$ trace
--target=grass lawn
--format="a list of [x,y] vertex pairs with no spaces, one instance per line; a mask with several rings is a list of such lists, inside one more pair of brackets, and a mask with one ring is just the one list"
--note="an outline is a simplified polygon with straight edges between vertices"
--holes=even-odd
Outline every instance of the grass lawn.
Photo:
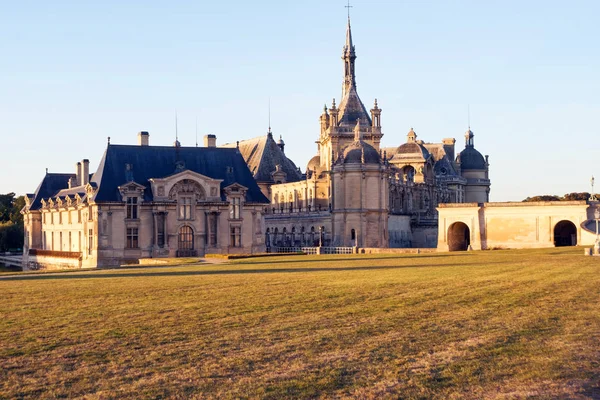
[[301,256],[240,260],[217,265],[194,265],[0,277],[2,301],[0,324],[0,398],[84,397],[89,398],[290,398],[348,397],[365,398],[600,398],[600,258],[583,256],[582,248],[410,255]]

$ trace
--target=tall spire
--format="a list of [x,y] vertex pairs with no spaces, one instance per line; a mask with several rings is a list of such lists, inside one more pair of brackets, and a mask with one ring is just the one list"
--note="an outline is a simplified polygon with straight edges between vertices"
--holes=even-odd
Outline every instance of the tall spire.
[[346,41],[343,50],[343,54],[342,58],[344,61],[344,80],[343,87],[342,98],[348,93],[351,87],[356,85],[355,78],[355,61],[356,57],[355,52],[355,48],[352,41],[352,37],[350,19],[348,15],[347,31],[346,34]]

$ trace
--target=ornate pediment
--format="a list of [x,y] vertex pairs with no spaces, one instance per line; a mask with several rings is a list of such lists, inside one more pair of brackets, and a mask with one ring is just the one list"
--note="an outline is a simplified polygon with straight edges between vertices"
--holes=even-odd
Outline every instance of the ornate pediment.
[[238,195],[244,198],[248,190],[248,188],[242,185],[237,183],[233,183],[223,189],[227,197]]
[[[118,189],[121,195],[124,201],[127,197],[136,197],[134,196],[143,197],[145,186],[132,181],[130,181],[118,187]],[[88,194],[88,198],[90,197]]]
[[194,195],[197,201],[220,201],[220,185],[222,180],[208,177],[190,170],[183,171],[164,178],[153,178],[149,180],[151,182],[153,195],[155,201],[174,201],[179,193],[184,194],[190,194]]

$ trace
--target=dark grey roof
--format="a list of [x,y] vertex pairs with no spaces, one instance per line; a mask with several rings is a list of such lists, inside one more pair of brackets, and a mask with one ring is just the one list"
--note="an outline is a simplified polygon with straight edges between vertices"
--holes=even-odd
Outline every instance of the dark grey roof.
[[457,156],[457,162],[459,162],[461,166],[461,170],[483,170],[487,169],[485,159],[474,147],[468,146]]
[[76,178],[75,174],[53,173],[47,173],[33,195],[33,200],[30,207],[30,210],[37,210],[41,208],[41,200],[54,197],[63,189],[68,188],[68,182],[70,178]]
[[[281,165],[281,170],[286,173],[286,182],[292,182],[301,181],[302,175],[294,163],[288,158],[275,141],[270,133],[266,135],[239,142],[239,149],[251,172],[257,182],[261,182],[274,183],[273,179],[271,174],[276,170],[276,165]],[[226,144],[222,146],[228,148],[237,146],[237,144]]]
[[371,118],[364,105],[358,95],[355,86],[352,85],[342,100],[339,106],[339,126],[344,125],[354,127],[356,124],[358,119],[360,119],[362,124],[367,124],[367,126],[371,126],[372,122]]
[[[185,170],[189,170],[216,179],[222,179],[221,189],[234,183],[240,184],[248,188],[246,200],[250,202],[268,203],[269,201],[263,194],[253,178],[241,154],[235,149],[211,147],[174,147],[152,146],[109,145],[92,180],[99,187],[95,197],[95,202],[112,201],[122,201],[118,187],[128,182],[133,181],[145,187],[144,201],[153,201],[153,196],[149,179],[154,178],[163,178]],[[127,171],[127,163],[132,167]],[[225,200],[224,193],[220,197]]]
[[317,155],[312,158],[309,161],[307,165],[307,169],[306,172],[313,171],[316,169],[320,169],[320,155]]
[[369,144],[361,140],[357,140],[352,143],[345,148],[343,154],[343,160],[344,164],[358,164],[362,163],[369,164],[379,164],[381,160],[379,154],[376,149]]
[[409,157],[412,158],[419,158],[428,159],[430,155],[429,151],[422,145],[416,142],[409,142],[403,144],[399,146],[394,157],[397,158]]

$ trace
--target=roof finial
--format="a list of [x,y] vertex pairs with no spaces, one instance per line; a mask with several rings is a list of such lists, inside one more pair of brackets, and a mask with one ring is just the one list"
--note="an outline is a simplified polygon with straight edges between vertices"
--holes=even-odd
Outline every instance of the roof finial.
[[109,135],[107,138],[107,144],[110,145],[110,141],[111,139]]
[[350,8],[352,8],[354,7],[350,5],[350,0],[348,0],[348,2],[346,6],[344,7],[347,8],[348,16],[348,21],[350,21]]
[[195,133],[196,143],[196,147],[198,147],[198,124],[197,117],[196,115],[195,126]]

